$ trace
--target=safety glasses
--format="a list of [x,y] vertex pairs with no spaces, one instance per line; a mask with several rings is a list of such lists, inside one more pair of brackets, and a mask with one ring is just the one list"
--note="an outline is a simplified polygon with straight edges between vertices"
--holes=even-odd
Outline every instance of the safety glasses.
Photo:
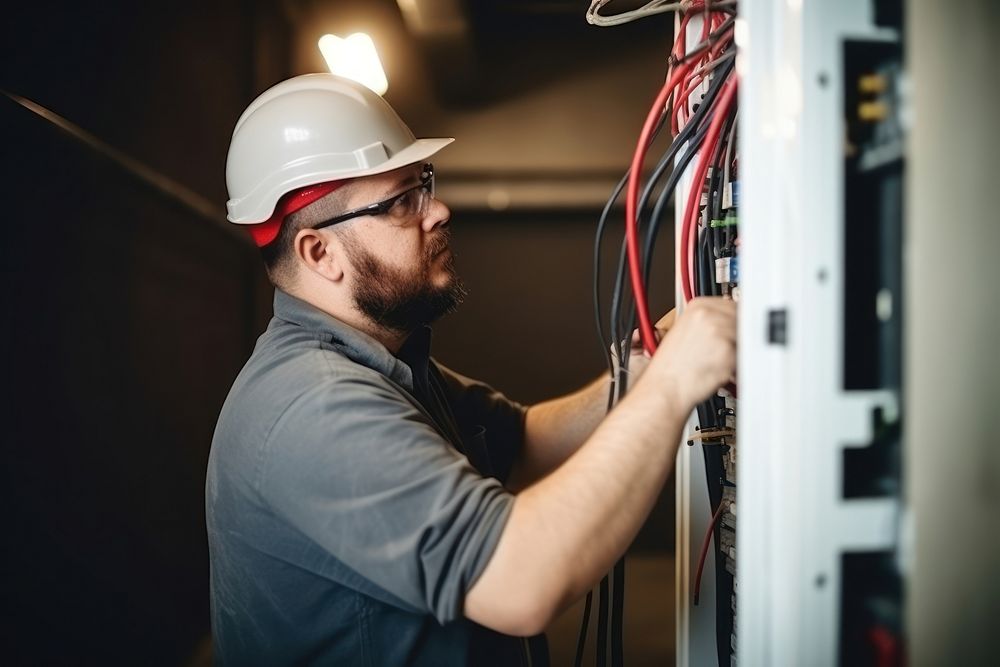
[[397,222],[405,222],[417,216],[423,217],[427,213],[430,203],[435,198],[435,187],[433,165],[427,162],[422,168],[420,183],[397,194],[383,201],[341,214],[317,224],[312,229],[319,229],[362,216],[385,216]]

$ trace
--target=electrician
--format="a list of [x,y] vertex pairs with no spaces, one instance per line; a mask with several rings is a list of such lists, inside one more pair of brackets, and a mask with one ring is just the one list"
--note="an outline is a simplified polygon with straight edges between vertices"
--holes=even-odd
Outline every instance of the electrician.
[[429,357],[430,323],[456,306],[463,293],[448,244],[450,211],[434,194],[433,156],[452,139],[417,139],[382,98],[360,85],[332,75],[314,73],[280,83],[259,96],[239,118],[227,159],[228,220],[249,227],[275,288],[274,316],[225,400],[213,440],[206,482],[214,653],[220,664],[498,665],[543,664],[548,660],[542,631],[557,614],[587,592],[625,551],[648,514],[670,471],[688,413],[734,375],[736,316],[732,303],[712,298],[691,301],[681,317],[661,320],[663,340],[651,359],[637,352],[630,368],[632,388],[606,417],[607,378],[573,394],[525,408],[484,385],[454,373]]

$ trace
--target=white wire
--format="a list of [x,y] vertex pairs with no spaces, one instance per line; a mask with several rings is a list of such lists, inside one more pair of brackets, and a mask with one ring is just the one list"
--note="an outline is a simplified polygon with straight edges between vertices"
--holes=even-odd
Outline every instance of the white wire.
[[732,155],[734,147],[734,140],[739,118],[739,110],[737,109],[727,140],[727,144],[725,156],[723,187],[727,187],[730,182],[730,164],[732,160]]
[[586,14],[586,19],[590,24],[602,27],[618,26],[647,16],[676,11],[684,9],[688,2],[667,2],[667,0],[654,0],[639,8],[611,16],[603,16],[598,13],[601,8],[608,4],[612,0],[593,0]]
[[[676,11],[687,11],[695,0],[682,0],[678,2],[669,2],[665,0],[654,0],[639,8],[611,16],[604,16],[598,13],[600,9],[611,2],[611,0],[592,0],[590,8],[586,11],[586,19],[590,24],[602,27],[609,27],[624,24],[647,16]],[[738,5],[737,0],[716,0],[709,3],[709,8],[732,6]]]

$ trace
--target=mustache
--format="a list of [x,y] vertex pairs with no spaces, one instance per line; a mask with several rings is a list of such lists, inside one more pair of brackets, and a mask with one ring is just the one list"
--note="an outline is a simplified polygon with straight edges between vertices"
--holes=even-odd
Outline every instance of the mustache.
[[433,237],[430,240],[427,247],[427,252],[428,258],[432,258],[449,247],[451,239],[451,230],[446,228],[440,231]]

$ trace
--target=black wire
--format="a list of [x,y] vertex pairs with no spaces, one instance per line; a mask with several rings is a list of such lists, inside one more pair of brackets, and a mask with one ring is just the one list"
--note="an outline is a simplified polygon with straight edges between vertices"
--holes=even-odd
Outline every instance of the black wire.
[[[623,312],[628,313],[634,312],[633,308],[622,309],[623,303],[631,304],[625,292],[627,257],[627,242],[623,239],[618,260],[615,283],[613,288],[610,317],[613,340],[612,344],[619,346],[619,365],[623,367],[627,364],[630,345],[625,342],[630,340],[634,324],[634,318],[623,321]],[[642,214],[658,179],[673,160],[677,152],[684,144],[695,130],[697,123],[692,121],[676,137],[659,163],[644,191],[636,209],[637,219],[640,229],[642,225]],[[643,267],[649,267],[650,261],[647,257]],[[696,115],[701,111],[700,107]]]
[[644,248],[645,258],[644,265],[646,269],[644,276],[644,281],[649,284],[652,262],[652,257],[659,228],[663,218],[663,210],[675,191],[680,179],[693,159],[699,151],[708,129],[708,123],[705,123],[691,141],[689,146],[676,165],[666,185],[659,196],[650,217],[650,223],[647,228],[647,235]]
[[[734,63],[730,61],[721,67],[702,103],[685,129],[699,123],[698,132],[674,169],[666,185],[660,194],[650,217],[644,248],[644,266],[646,270],[643,281],[648,284],[650,280],[650,270],[658,233],[663,217],[663,212],[687,166],[699,150],[710,123],[707,120],[719,92],[734,68]],[[702,119],[707,119],[702,124]]]
[[[725,80],[733,69],[734,63],[730,61],[723,64],[698,108],[690,120],[675,138],[661,162],[669,164],[689,138],[694,137],[680,161],[673,169],[666,185],[660,194],[649,221],[643,266],[645,281],[648,285],[652,262],[652,255],[663,207],[691,160],[697,152],[708,128],[708,122],[702,122],[709,114]],[[633,308],[627,308],[628,318],[623,321],[622,306],[630,301],[624,293],[627,262],[626,244],[623,240],[618,263],[610,313],[611,329],[615,344],[620,345],[619,362],[621,366],[627,365],[630,346],[622,342],[629,339],[635,327],[636,316]],[[637,218],[641,228],[646,202],[642,201],[637,208]],[[644,194],[652,192],[652,183],[645,189]]]
[[702,252],[697,256],[698,264],[705,264],[704,271],[700,271],[703,276],[707,276],[707,281],[702,285],[701,294],[717,296],[721,294],[721,286],[716,282],[714,272],[715,260],[719,255],[715,241],[717,228],[711,227],[711,222],[721,217],[721,195],[723,180],[722,170],[720,166],[726,141],[721,140],[726,134],[730,123],[734,116],[731,112],[723,124],[720,139],[715,148],[710,163],[712,170],[708,185],[708,199],[706,207],[708,225],[704,226],[705,245]]
[[583,621],[579,635],[574,663],[574,667],[582,667],[582,661],[587,637],[587,633],[592,606],[593,598],[593,591],[591,590],[586,594],[585,605],[583,615]]
[[597,638],[597,667],[606,667],[607,663],[607,638],[609,591],[609,577],[605,576],[600,582],[599,593],[598,629]]
[[613,570],[613,598],[611,620],[611,661],[612,667],[623,667],[623,618],[625,571],[625,559],[624,554],[616,563]]
[[[722,86],[722,81],[727,77],[733,66],[733,60],[720,65],[719,76],[716,76],[691,119],[673,140],[665,155],[659,162],[642,194],[636,209],[637,221],[641,229],[644,210],[657,182],[678,151],[697,130],[704,133],[708,126],[700,127],[700,122],[712,106]],[[618,262],[611,307],[611,324],[612,344],[620,346],[619,353],[619,364],[626,365],[628,356],[628,345],[622,344],[623,339],[628,338],[635,327],[633,316],[623,327],[622,312],[623,304],[630,303],[627,295],[624,295],[624,281],[627,253],[626,244],[623,240]],[[643,264],[648,269],[650,262],[648,256]],[[664,114],[660,122],[663,123],[668,114]],[[692,154],[697,151],[692,147]],[[634,309],[628,308],[626,313]]]
[[[593,591],[592,590],[587,593],[584,611],[581,623],[581,627],[578,638],[577,649],[574,663],[576,667],[581,667],[592,610]],[[610,411],[614,403],[615,391],[615,383],[613,382],[609,387],[609,391],[606,404],[606,412]],[[598,636],[604,632],[599,619]]]
[[[610,341],[606,338],[601,319],[600,284],[601,248],[610,212],[619,197],[630,177],[631,169],[629,168],[618,183],[603,209],[596,229],[593,256],[593,300],[596,328],[602,351],[605,356],[609,371],[613,373],[614,366],[610,350],[611,345],[617,340],[613,334]],[[661,116],[651,135],[649,142],[653,143],[669,117],[669,109]]]
[[[667,185],[661,193],[658,203],[666,201],[686,167],[696,153],[708,126],[708,122],[702,122],[712,108],[722,86],[734,67],[734,51],[721,56],[729,60],[719,65],[719,70],[704,97],[690,120],[674,139],[665,155],[654,172],[654,177],[662,175],[661,165],[668,165],[679,150],[697,130],[699,134],[698,141],[692,143],[685,155],[683,166],[676,164]],[[624,308],[627,317],[623,321],[623,305],[633,305],[628,295],[624,294],[627,254],[626,244],[623,240],[618,262],[612,298],[610,318],[613,343],[619,346],[619,364],[623,367],[627,365],[630,347],[627,343],[636,324],[636,315],[633,307]],[[651,265],[652,252],[660,217],[655,212],[651,218],[643,264],[644,282],[648,284]],[[642,229],[647,198],[656,184],[650,180],[636,209],[638,232]],[[726,29],[728,20],[713,35],[717,35]]]
[[[662,216],[662,211],[691,160],[699,150],[710,123],[706,120],[710,110],[714,110],[715,99],[734,67],[734,59],[720,65],[720,70],[715,77],[701,104],[686,127],[700,124],[698,134],[685,154],[681,164],[676,165],[670,179],[658,199],[651,215],[644,247],[644,281],[647,285],[650,281],[652,259]],[[706,291],[703,286],[700,294],[714,293],[714,286]],[[718,150],[722,147],[724,142],[720,141],[713,164],[717,163]],[[710,179],[709,194],[713,192]],[[723,57],[735,55],[735,51]],[[699,270],[698,279],[702,278]],[[713,172],[713,179],[717,176]]]
[[607,202],[600,216],[595,236],[593,255],[593,300],[596,329],[602,351],[606,358],[606,362],[610,373],[614,373],[614,366],[610,346],[614,343],[606,338],[601,317],[600,286],[601,248],[609,214],[614,204],[617,200],[629,178],[630,174],[630,168],[619,182]]
[[709,34],[707,38],[687,51],[683,57],[677,58],[672,55],[668,60],[675,65],[682,64],[690,60],[695,56],[714,45],[725,31],[734,24],[736,17],[732,16],[723,21],[716,30]]
[[[609,410],[617,387],[618,396],[624,395],[627,382],[624,370],[627,366],[631,337],[636,315],[633,307],[628,310],[627,326],[623,328],[622,305],[630,301],[630,295],[625,293],[625,277],[628,249],[623,241],[616,272],[609,323],[612,341],[607,341],[601,320],[600,287],[600,252],[610,212],[631,175],[628,170],[617,185],[602,212],[595,235],[593,260],[594,268],[593,296],[596,330],[609,367],[615,369],[610,347],[616,346],[619,360],[618,371],[611,388]],[[707,114],[732,67],[731,55],[725,54],[730,61],[721,65],[721,69],[692,118],[673,141],[663,158],[659,161],[642,193],[637,206],[637,232],[642,229],[643,213],[656,186],[680,149],[691,137],[695,138],[679,164],[674,169],[649,219],[648,240],[642,268],[648,284],[652,252],[663,206],[675,188],[679,179],[703,141],[708,125],[701,122]],[[613,567],[614,585],[611,618],[612,665],[621,665],[623,661],[622,625],[624,600],[624,557]],[[608,599],[609,580],[607,576],[601,580],[598,618],[597,667],[605,667],[607,658]],[[592,593],[588,593],[577,649],[576,666],[581,664],[591,610]],[[730,17],[704,42],[690,51],[681,62],[711,46],[722,32],[732,24],[734,19]],[[661,117],[649,140],[651,145],[669,116],[669,109]]]

